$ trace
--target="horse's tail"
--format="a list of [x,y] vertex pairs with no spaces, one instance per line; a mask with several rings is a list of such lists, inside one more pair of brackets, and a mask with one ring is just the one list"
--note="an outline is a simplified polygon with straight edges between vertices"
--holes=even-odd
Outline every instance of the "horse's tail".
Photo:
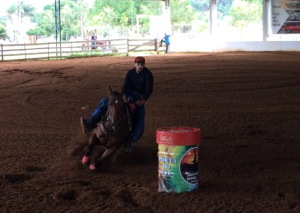
[[84,106],[80,109],[83,110],[90,108],[91,107],[87,105],[85,106]]
[[87,105],[85,107],[84,105],[81,109],[81,110],[85,110],[91,108],[97,108],[95,107],[91,107]]

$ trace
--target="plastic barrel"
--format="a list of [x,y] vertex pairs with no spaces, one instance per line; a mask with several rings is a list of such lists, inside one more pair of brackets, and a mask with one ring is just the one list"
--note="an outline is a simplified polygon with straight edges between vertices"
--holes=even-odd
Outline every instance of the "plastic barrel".
[[199,154],[198,147],[200,143],[200,129],[191,127],[165,127],[161,128],[158,128],[156,132],[156,141],[158,145],[158,191],[163,192],[173,192],[178,193],[188,191],[192,191],[198,188],[198,152]]

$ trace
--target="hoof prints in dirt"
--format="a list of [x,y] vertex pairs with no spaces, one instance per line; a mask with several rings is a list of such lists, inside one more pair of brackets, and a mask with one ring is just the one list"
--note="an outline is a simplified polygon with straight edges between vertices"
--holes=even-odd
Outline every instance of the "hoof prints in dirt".
[[32,166],[27,166],[23,169],[26,171],[31,172],[40,172],[45,171],[45,168],[38,167]]
[[122,201],[125,203],[127,203],[132,205],[136,207],[138,206],[134,201],[132,197],[131,192],[127,190],[122,189],[116,192],[116,197],[117,197]]
[[13,184],[21,182],[32,179],[32,177],[28,175],[24,174],[5,174],[4,176],[3,174],[3,179],[7,181],[12,184]]
[[68,191],[60,193],[57,194],[56,197],[57,198],[60,200],[62,199],[63,200],[76,200],[77,195],[75,191],[76,190],[68,190]]
[[29,74],[39,75],[42,74],[52,74],[56,75],[59,74],[61,75],[62,73],[60,71],[71,69],[73,69],[73,67],[64,67],[66,68],[53,69],[49,71],[42,72],[36,71],[30,71],[22,69],[15,69],[9,70],[5,70],[2,72],[7,72],[11,74],[15,73],[16,72],[24,73]]
[[88,186],[92,184],[89,182],[78,180],[80,181],[75,181],[75,183],[79,183],[77,184],[84,186]]
[[76,200],[78,195],[77,194],[75,190],[71,189],[69,190],[63,191],[52,194],[52,199],[57,202],[71,201]]

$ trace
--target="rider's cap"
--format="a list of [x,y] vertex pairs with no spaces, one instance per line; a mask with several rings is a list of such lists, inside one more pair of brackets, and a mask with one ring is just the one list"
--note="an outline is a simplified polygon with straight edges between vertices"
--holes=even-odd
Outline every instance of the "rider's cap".
[[139,56],[135,58],[134,62],[136,63],[140,63],[145,64],[145,58],[140,56]]

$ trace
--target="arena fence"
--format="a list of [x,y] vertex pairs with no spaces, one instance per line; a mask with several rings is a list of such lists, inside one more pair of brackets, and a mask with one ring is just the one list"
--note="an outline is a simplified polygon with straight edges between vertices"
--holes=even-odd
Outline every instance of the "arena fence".
[[97,40],[97,44],[94,45],[91,40],[79,41],[73,41],[57,43],[57,42],[42,43],[26,44],[0,44],[0,61],[17,60],[41,60],[62,59],[74,57],[86,57],[103,55],[118,54],[124,54],[128,55],[135,52],[144,52],[158,54],[165,51],[165,46],[164,44],[160,46],[160,41],[157,39],[110,39],[106,40]]

